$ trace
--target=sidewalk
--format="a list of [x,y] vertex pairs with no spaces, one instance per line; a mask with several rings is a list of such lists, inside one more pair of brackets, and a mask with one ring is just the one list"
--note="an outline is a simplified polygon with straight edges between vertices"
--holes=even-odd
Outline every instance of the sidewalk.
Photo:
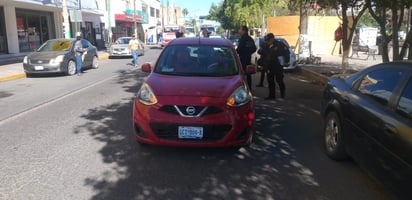
[[[326,83],[328,77],[341,72],[341,67],[342,57],[338,55],[319,55],[321,58],[321,63],[316,65],[317,64],[303,64],[298,66],[298,72],[322,84]],[[12,64],[0,65],[0,82],[20,78],[26,77],[23,69],[22,62]],[[351,72],[358,71],[375,64],[381,63],[382,59],[380,55],[376,55],[375,61],[371,56],[368,60],[365,59],[367,55],[360,55],[360,57],[349,58],[349,66],[347,71]],[[105,51],[98,51],[99,60],[105,60],[109,58],[109,54]],[[0,60],[6,56],[8,55],[0,56]]]
[[[10,80],[27,77],[26,76],[24,72],[22,61],[10,64],[8,64],[0,65],[0,82]],[[26,54],[20,53],[22,54],[15,54],[11,55],[9,54],[1,55],[0,57],[0,63],[8,62],[13,62],[9,60],[17,59],[22,60],[23,58]],[[99,60],[107,60],[109,57],[109,53],[105,51],[98,51],[98,54]],[[2,62],[1,61],[2,59],[4,61]],[[7,59],[7,61],[4,60]]]
[[[321,64],[303,64],[298,66],[298,73],[302,74],[310,79],[315,82],[325,85],[330,77],[334,75],[341,74],[342,72],[342,59],[341,55],[318,55],[321,59]],[[350,74],[359,71],[376,64],[382,63],[382,58],[380,55],[376,55],[374,60],[371,56],[369,59],[366,59],[367,55],[359,54],[359,58],[355,56],[353,58],[349,58],[348,68],[346,70],[347,74]]]

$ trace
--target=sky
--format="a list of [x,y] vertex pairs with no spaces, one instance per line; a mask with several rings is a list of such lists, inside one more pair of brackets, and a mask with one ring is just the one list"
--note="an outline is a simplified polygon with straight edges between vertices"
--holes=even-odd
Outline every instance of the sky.
[[[221,0],[169,0],[169,4],[170,3],[173,1],[174,1],[174,5],[177,7],[179,7],[182,9],[186,8],[187,9],[189,13],[188,16],[191,17],[196,17],[201,16],[208,15],[210,8],[213,2],[216,5],[220,5],[218,4],[224,0]],[[167,1],[167,0],[163,0],[166,5]]]

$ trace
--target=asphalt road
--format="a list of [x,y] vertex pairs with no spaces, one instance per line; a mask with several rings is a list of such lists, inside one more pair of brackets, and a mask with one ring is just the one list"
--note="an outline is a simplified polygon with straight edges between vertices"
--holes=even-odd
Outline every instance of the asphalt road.
[[[81,77],[73,76],[28,78],[0,83],[0,147],[0,200],[7,199],[170,199],[308,199],[328,200],[367,199],[392,199],[391,194],[353,162],[335,162],[328,159],[323,152],[322,143],[322,124],[319,113],[322,86],[316,85],[295,74],[286,74],[287,96],[283,101],[265,101],[266,88],[255,88],[255,94],[257,123],[255,140],[251,147],[245,148],[202,149],[190,148],[175,148],[140,145],[136,143],[132,134],[132,98],[147,74],[126,64],[131,59],[111,59],[100,63],[101,67],[96,70],[90,70]],[[158,54],[160,50],[151,50],[140,58],[140,62],[152,61]]]

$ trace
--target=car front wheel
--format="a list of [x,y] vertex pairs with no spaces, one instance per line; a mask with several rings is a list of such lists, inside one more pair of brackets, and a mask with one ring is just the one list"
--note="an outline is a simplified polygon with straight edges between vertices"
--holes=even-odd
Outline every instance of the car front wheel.
[[76,64],[73,60],[69,60],[67,67],[66,74],[71,76],[75,74],[76,74]]
[[347,158],[347,156],[344,144],[342,127],[340,118],[339,117],[337,113],[332,111],[328,113],[326,119],[325,118],[324,137],[325,147],[326,153],[331,159],[336,160],[343,160]]

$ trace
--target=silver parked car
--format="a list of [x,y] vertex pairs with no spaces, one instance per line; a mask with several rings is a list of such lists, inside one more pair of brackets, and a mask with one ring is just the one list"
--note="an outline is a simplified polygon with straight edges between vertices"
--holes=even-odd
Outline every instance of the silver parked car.
[[[111,57],[131,57],[132,55],[130,50],[128,46],[131,37],[120,37],[112,44],[110,48],[109,55]],[[139,56],[143,56],[145,51],[145,47],[143,42],[142,41],[138,39],[141,46],[139,50]]]
[[[74,75],[76,72],[76,62],[74,49],[76,38],[68,39],[60,38],[62,39],[53,39],[49,40],[44,43],[34,52],[24,57],[23,64],[24,70],[27,77],[35,74],[58,73],[63,73],[67,75]],[[92,45],[88,40],[82,39],[83,48],[87,48],[87,52],[84,56],[83,63],[83,68],[98,68],[98,56],[96,47]]]

